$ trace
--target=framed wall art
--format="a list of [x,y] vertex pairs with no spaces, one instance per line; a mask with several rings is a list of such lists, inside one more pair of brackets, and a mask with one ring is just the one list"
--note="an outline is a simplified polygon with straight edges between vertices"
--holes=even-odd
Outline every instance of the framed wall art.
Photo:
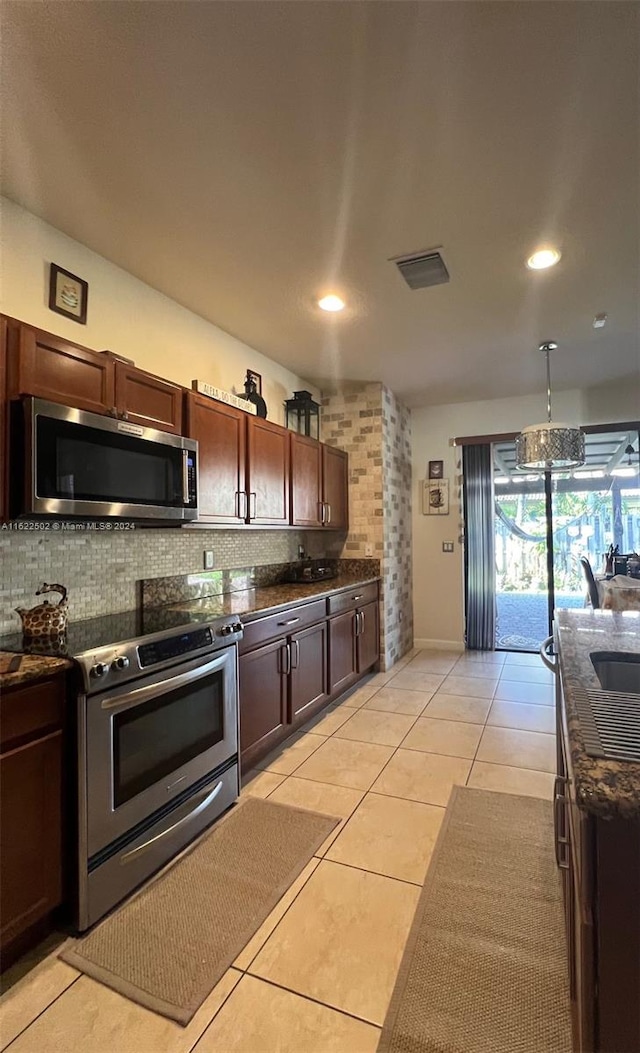
[[49,308],[54,311],[81,324],[86,324],[87,316],[88,290],[88,282],[69,272],[55,263],[51,263],[50,268],[49,297]]
[[449,515],[449,481],[444,479],[440,480],[430,479],[423,482],[423,514],[428,515]]
[[430,460],[428,466],[428,475],[429,479],[443,479],[443,460]]

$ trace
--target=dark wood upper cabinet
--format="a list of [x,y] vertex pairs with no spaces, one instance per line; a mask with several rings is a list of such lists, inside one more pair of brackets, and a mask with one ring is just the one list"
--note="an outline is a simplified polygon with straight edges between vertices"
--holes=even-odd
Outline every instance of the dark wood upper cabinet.
[[288,526],[290,521],[290,505],[289,474],[290,452],[289,432],[280,426],[260,418],[247,415],[248,446],[247,481],[249,522],[264,525]]
[[323,526],[322,479],[322,445],[314,439],[291,433],[291,522],[293,526],[318,527]]
[[183,405],[185,392],[183,388],[128,364],[115,361],[115,405],[118,415],[137,424],[176,434],[182,434],[183,424]]
[[348,530],[348,453],[334,447],[322,445],[323,500],[325,504],[325,525],[335,529]]
[[198,441],[199,490],[198,497],[199,521],[232,524],[245,522],[248,510],[245,480],[246,438],[246,415],[243,411],[194,392],[187,392],[187,435]]
[[9,397],[15,398],[25,394],[97,413],[111,412],[115,404],[115,365],[113,359],[9,318],[9,342],[8,381]]

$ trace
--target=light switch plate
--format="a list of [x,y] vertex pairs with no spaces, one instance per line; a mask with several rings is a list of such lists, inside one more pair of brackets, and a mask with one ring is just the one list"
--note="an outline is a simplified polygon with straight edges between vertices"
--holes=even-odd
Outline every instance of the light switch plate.
[[454,553],[454,542],[442,542],[442,551],[445,553]]
[[369,558],[373,557],[373,544],[368,541],[365,545],[365,558]]
[[204,550],[204,569],[206,570],[214,568],[214,554],[213,550]]

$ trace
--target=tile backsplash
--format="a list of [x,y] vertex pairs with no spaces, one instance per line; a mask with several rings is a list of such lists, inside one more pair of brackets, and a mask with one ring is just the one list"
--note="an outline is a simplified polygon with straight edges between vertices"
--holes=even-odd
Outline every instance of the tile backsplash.
[[13,609],[18,606],[30,607],[39,602],[34,593],[43,582],[64,584],[69,589],[69,616],[73,621],[135,608],[137,603],[136,582],[141,579],[194,572],[203,569],[203,551],[213,549],[215,568],[221,568],[289,562],[297,558],[300,544],[311,557],[330,556],[329,549],[341,548],[339,541],[322,533],[290,530],[142,528],[104,533],[91,530],[46,532],[0,529],[0,635],[19,630],[19,619]]

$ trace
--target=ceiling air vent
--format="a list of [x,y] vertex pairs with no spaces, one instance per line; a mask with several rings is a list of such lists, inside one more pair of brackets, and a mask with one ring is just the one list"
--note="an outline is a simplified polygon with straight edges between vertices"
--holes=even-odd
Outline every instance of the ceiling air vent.
[[435,251],[393,259],[403,277],[411,289],[415,290],[449,282],[451,278],[440,253]]

